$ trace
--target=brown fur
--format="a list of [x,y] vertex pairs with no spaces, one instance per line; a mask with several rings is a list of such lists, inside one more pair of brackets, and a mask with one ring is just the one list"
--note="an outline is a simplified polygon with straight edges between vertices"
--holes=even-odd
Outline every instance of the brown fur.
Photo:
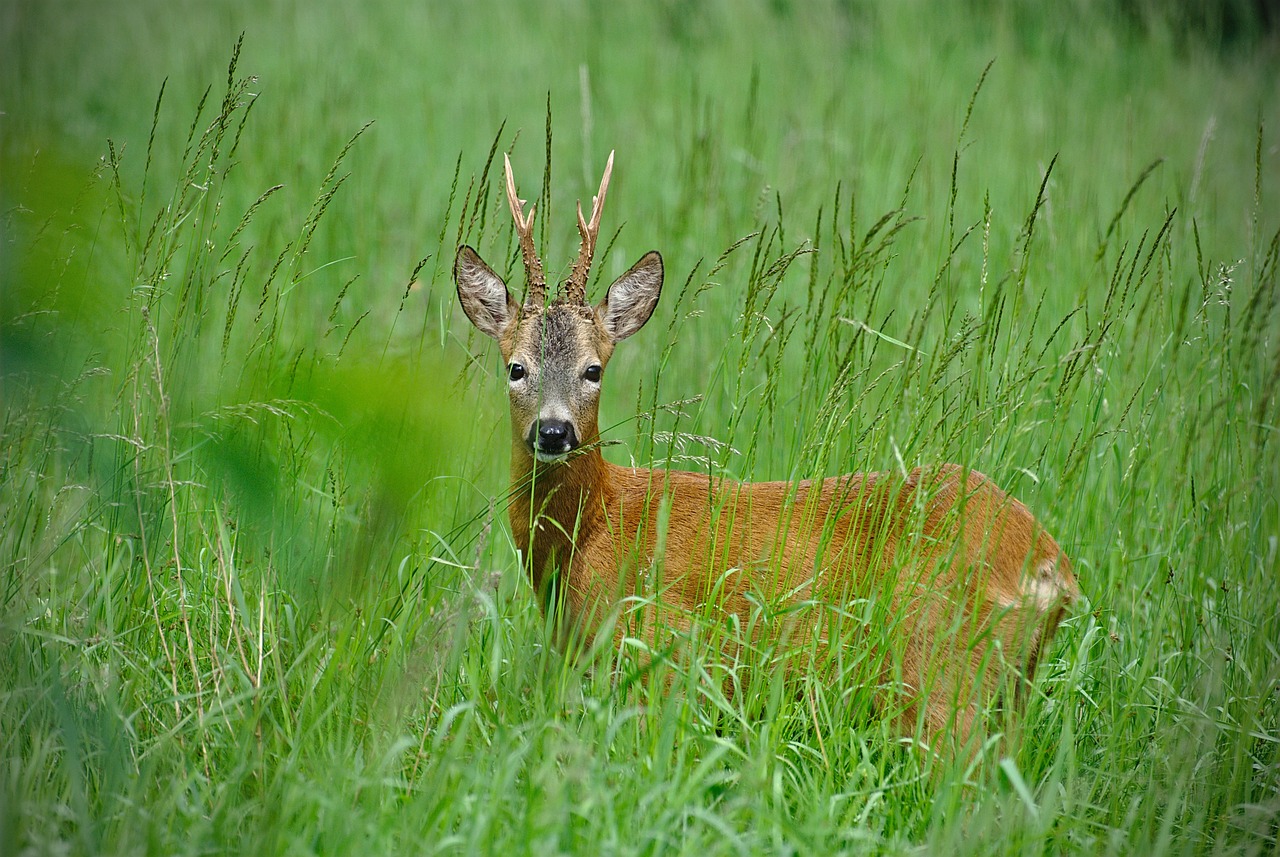
[[[770,650],[791,643],[801,647],[815,629],[823,646],[822,611],[800,611],[793,622],[761,623],[752,615],[760,602],[817,603],[841,607],[862,599],[885,599],[886,614],[902,619],[887,635],[892,650],[866,653],[879,668],[878,705],[896,713],[898,732],[911,736],[919,719],[925,743],[932,743],[950,727],[955,743],[966,744],[977,715],[1012,678],[1017,684],[1030,679],[1043,648],[1078,591],[1067,558],[1021,503],[1003,493],[983,475],[948,464],[932,472],[851,474],[815,482],[716,483],[703,474],[615,466],[592,447],[562,464],[539,465],[519,442],[513,447],[513,481],[518,487],[509,512],[513,534],[526,559],[534,590],[544,593],[558,572],[560,621],[586,642],[609,625],[618,644],[626,634],[657,645],[662,631],[687,632],[695,616],[735,616],[757,649]],[[660,565],[660,611],[645,613],[639,623],[618,620],[627,598],[645,592],[641,577]],[[817,651],[810,663],[831,663],[836,653]],[[661,557],[654,554],[661,536],[665,543]],[[668,520],[660,537],[659,518]],[[959,632],[947,630],[961,619]]]

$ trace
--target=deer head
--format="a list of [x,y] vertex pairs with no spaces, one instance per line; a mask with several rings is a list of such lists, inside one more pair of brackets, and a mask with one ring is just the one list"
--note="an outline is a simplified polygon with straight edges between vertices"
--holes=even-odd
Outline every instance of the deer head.
[[469,245],[458,248],[453,275],[464,312],[479,331],[497,340],[507,369],[513,436],[538,462],[559,462],[583,444],[597,441],[600,384],[615,344],[638,331],[650,317],[659,298],[663,279],[663,263],[657,251],[650,251],[610,286],[603,301],[593,307],[587,303],[586,286],[599,231],[600,218],[613,164],[611,152],[588,221],[578,203],[578,224],[581,240],[578,258],[554,301],[548,303],[542,262],[537,254],[532,233],[535,206],[523,214],[525,201],[518,198],[509,158],[505,159],[507,198],[515,223],[527,280],[525,302],[518,305],[500,276],[493,271]]

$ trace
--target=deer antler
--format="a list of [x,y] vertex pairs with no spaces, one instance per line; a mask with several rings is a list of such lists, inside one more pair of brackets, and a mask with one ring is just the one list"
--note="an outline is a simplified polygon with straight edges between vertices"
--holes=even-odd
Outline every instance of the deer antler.
[[539,309],[544,305],[546,284],[542,263],[537,255],[532,232],[532,227],[537,203],[530,207],[527,217],[522,214],[525,201],[518,198],[513,174],[508,156],[504,153],[507,198],[516,226],[528,284],[528,291],[525,301],[525,308]]
[[611,150],[604,172],[598,193],[593,199],[590,222],[584,219],[580,200],[577,207],[578,224],[581,237],[579,256],[572,269],[566,288],[565,300],[570,303],[586,305],[586,284],[593,257],[600,224],[600,219],[613,165],[614,154]]

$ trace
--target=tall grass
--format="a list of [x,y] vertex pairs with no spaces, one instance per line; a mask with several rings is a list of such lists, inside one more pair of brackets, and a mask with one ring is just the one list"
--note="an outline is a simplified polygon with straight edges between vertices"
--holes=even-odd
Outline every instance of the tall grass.
[[[4,407],[0,440],[0,853],[802,853],[935,852],[1272,853],[1280,827],[1280,596],[1277,591],[1280,388],[1274,62],[1264,41],[1236,55],[1135,30],[1089,3],[1062,10],[975,3],[939,10],[862,5],[477,6],[468,9],[265,2],[242,8],[12,4],[4,11],[0,340]],[[611,457],[749,478],[789,479],[959,461],[985,472],[1029,505],[1073,558],[1085,597],[1042,665],[1017,743],[993,743],[981,765],[942,770],[895,739],[854,687],[789,695],[765,681],[729,701],[690,669],[679,695],[562,656],[524,578],[506,524],[508,430],[495,357],[457,311],[448,269],[458,242],[473,243],[503,273],[520,265],[494,165],[509,150],[538,207],[549,274],[568,265],[574,197],[588,196],[605,152],[617,147],[618,165],[593,286],[597,292],[650,246],[663,251],[669,278],[656,318],[611,363],[602,414]]]

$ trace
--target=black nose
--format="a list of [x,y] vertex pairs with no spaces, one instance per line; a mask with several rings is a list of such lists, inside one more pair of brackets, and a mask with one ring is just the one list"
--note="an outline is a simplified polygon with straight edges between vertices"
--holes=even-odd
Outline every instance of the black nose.
[[568,437],[568,427],[566,423],[558,422],[550,422],[540,423],[538,434],[540,442],[545,445],[550,446],[562,443]]
[[570,422],[563,420],[549,419],[536,422],[531,432],[530,444],[536,452],[552,455],[558,455],[569,451],[576,447],[577,441],[573,426]]

